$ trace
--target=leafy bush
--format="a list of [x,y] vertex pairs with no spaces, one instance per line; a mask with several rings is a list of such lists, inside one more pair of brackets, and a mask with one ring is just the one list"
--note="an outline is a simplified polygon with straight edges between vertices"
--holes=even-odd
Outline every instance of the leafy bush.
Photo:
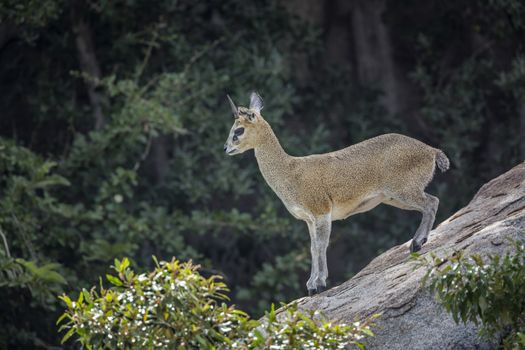
[[182,263],[175,259],[169,262],[159,262],[155,259],[156,268],[151,273],[137,274],[129,267],[130,261],[126,258],[121,261],[115,260],[114,268],[116,275],[106,275],[107,279],[113,286],[107,289],[100,285],[100,289],[82,290],[75,302],[65,294],[60,297],[68,307],[57,323],[63,323],[59,330],[67,330],[63,342],[76,333],[83,346],[95,349],[288,349],[342,349],[350,343],[363,350],[363,337],[373,335],[370,329],[371,319],[363,323],[343,324],[333,324],[326,321],[313,311],[306,314],[298,311],[296,305],[289,306],[280,316],[272,307],[262,321],[253,320],[244,312],[226,304],[228,288],[217,276],[206,278],[197,273],[198,267],[190,262]]
[[423,280],[424,284],[428,283],[431,290],[457,323],[473,322],[482,325],[481,333],[488,337],[494,337],[500,334],[505,335],[502,346],[506,349],[520,349],[525,348],[525,245],[520,242],[514,242],[515,251],[502,256],[492,255],[484,258],[477,254],[465,257],[462,251],[457,252],[445,258],[440,258],[435,255],[431,255],[431,260],[427,260],[421,257],[417,258],[427,267],[427,272]]

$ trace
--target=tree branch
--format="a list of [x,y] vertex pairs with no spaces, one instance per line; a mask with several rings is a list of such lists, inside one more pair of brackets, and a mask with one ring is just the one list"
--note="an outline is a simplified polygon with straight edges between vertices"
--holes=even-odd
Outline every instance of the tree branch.
[[0,227],[0,236],[2,237],[4,245],[4,247],[7,257],[11,257],[8,244],[5,235],[1,229]]
[[101,79],[101,72],[95,52],[94,44],[90,27],[81,14],[81,7],[78,1],[75,1],[72,6],[71,15],[72,25],[75,36],[75,42],[79,61],[82,72],[90,78],[84,80],[87,85],[89,98],[93,111],[95,122],[95,129],[98,130],[102,128],[106,122],[103,112],[103,107],[105,100],[104,95],[97,91],[97,86],[96,82]]

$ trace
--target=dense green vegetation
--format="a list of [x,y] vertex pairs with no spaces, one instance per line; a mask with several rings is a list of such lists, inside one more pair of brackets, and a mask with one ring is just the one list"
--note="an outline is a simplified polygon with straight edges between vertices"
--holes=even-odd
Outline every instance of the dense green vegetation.
[[[57,295],[93,285],[114,259],[127,256],[139,272],[153,269],[152,254],[169,262],[174,256],[183,261],[190,259],[203,266],[202,275],[221,275],[232,289],[231,300],[257,318],[272,304],[303,296],[309,261],[309,238],[304,224],[293,219],[264,182],[251,155],[225,157],[221,149],[232,121],[224,95],[228,92],[239,105],[246,104],[250,90],[256,89],[265,100],[264,115],[289,153],[296,155],[332,150],[386,132],[401,132],[443,149],[452,161],[452,169],[432,184],[430,190],[442,199],[437,221],[464,204],[480,185],[525,157],[525,90],[525,6],[521,0],[443,1],[371,1],[321,0],[308,2],[216,0],[203,2],[184,0],[86,0],[0,1],[0,250],[0,299],[4,301],[0,307],[0,348],[19,349],[59,346],[55,323],[62,310]],[[330,285],[347,279],[381,251],[412,238],[419,215],[383,207],[334,225],[329,252]]]
[[64,294],[61,298],[67,306],[67,310],[58,321],[64,325],[60,328],[67,331],[63,339],[65,341],[75,334],[83,346],[94,349],[284,349],[341,349],[349,347],[364,349],[364,337],[373,335],[370,329],[371,320],[349,324],[333,324],[326,321],[316,312],[302,313],[293,303],[277,314],[273,306],[262,321],[252,320],[246,313],[224,303],[228,301],[226,285],[216,276],[205,278],[199,275],[197,266],[176,261],[156,263],[155,269],[149,273],[137,274],[130,268],[128,259],[115,260],[114,268],[116,275],[105,276],[113,286],[108,289],[102,287],[82,290],[75,301]]
[[430,289],[437,297],[447,312],[451,314],[456,322],[482,324],[481,335],[494,339],[502,339],[502,348],[516,350],[525,349],[525,245],[521,242],[514,242],[515,250],[502,256],[495,255],[484,258],[477,254],[467,257],[460,251],[443,258],[433,255],[429,261],[420,257],[419,261],[428,268],[423,283],[428,283]]

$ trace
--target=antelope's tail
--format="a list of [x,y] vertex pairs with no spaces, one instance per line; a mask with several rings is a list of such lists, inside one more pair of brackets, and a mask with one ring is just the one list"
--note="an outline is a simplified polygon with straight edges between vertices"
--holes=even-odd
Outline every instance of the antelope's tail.
[[442,151],[438,149],[436,151],[436,158],[435,160],[438,167],[441,171],[442,172],[444,172],[448,170],[450,166],[450,162],[448,158],[443,151]]

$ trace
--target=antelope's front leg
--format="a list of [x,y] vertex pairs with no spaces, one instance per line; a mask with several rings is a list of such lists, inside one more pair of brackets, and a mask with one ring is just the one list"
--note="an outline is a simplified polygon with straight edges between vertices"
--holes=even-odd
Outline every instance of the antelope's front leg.
[[329,213],[324,215],[317,217],[315,222],[317,243],[318,250],[319,268],[319,272],[318,277],[316,283],[316,287],[318,294],[326,289],[326,280],[328,276],[327,258],[326,254],[331,232],[331,214]]
[[317,291],[317,287],[316,283],[319,276],[319,252],[318,241],[316,233],[316,226],[314,222],[307,221],[308,228],[311,240],[311,273],[309,278],[306,284],[308,291],[308,295],[310,296],[314,295]]

